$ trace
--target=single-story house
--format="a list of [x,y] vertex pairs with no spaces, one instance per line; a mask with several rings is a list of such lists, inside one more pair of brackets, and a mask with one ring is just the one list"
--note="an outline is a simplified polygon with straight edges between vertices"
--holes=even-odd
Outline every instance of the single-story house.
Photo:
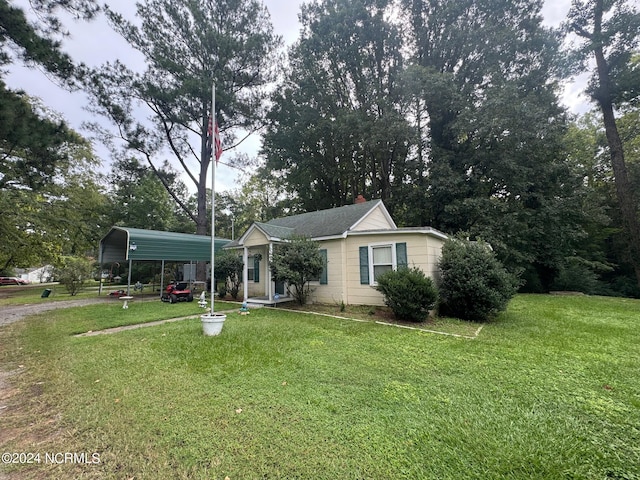
[[46,283],[52,281],[53,277],[53,271],[54,269],[52,265],[43,265],[45,266],[31,268],[27,269],[16,269],[16,273],[21,279],[29,282],[30,283]]
[[223,248],[241,250],[244,262],[244,269],[242,278],[244,299],[250,303],[273,304],[287,299],[286,285],[271,280],[270,261],[274,245],[285,242],[293,236],[306,236],[320,243],[320,252],[324,260],[324,269],[318,280],[312,282],[311,302],[375,305],[383,305],[383,297],[375,288],[377,276],[382,272],[402,266],[417,266],[430,276],[435,278],[442,247],[447,237],[444,233],[430,227],[398,228],[381,200],[366,201],[360,197],[361,201],[351,205],[274,219],[266,223],[254,222],[240,238],[228,244]]

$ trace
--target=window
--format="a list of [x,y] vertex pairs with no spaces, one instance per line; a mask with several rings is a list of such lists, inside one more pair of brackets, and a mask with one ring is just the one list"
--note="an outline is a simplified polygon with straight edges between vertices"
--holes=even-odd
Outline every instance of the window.
[[375,283],[378,277],[385,272],[393,270],[394,268],[395,261],[393,253],[392,245],[385,245],[381,246],[370,246],[372,254],[372,265],[371,265],[373,281]]
[[308,279],[313,282],[318,282],[322,285],[326,285],[328,283],[327,268],[328,258],[326,249],[320,249],[319,252],[323,262],[323,269],[319,276]]
[[376,280],[382,273],[399,268],[407,266],[407,250],[406,243],[371,244],[367,246],[359,247],[360,279],[360,284],[377,285]]
[[260,261],[260,257],[256,255],[256,256],[249,257],[248,262],[247,269],[248,281],[252,281],[259,284]]

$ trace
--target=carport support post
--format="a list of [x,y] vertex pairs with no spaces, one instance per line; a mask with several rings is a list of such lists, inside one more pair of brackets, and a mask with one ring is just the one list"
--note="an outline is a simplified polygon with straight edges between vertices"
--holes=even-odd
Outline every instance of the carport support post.
[[244,302],[248,301],[248,249],[245,245],[243,248],[243,290]]
[[165,266],[165,262],[164,258],[161,262],[160,284],[160,296],[162,299],[162,293],[164,290],[164,274]]
[[127,289],[127,295],[130,295],[131,275],[132,265],[132,260],[133,259],[129,258],[128,278]]

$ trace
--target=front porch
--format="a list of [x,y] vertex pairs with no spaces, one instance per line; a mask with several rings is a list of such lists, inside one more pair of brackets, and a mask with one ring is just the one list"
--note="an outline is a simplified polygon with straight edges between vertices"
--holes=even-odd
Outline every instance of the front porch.
[[280,303],[293,301],[293,297],[289,295],[286,284],[280,281],[275,281],[272,276],[271,267],[271,260],[273,253],[274,242],[269,242],[265,244],[248,246],[242,247],[243,259],[244,267],[243,267],[242,290],[244,301],[251,305],[269,305],[274,306]]
[[255,297],[246,298],[246,302],[249,307],[253,306],[255,307],[270,306],[274,307],[281,303],[285,303],[294,301],[293,297],[287,295],[283,296],[276,294],[273,298],[269,299],[267,296]]
[[243,299],[250,305],[276,305],[280,303],[289,302],[295,300],[289,294],[287,286],[284,282],[274,280],[272,275],[271,264],[274,252],[274,246],[287,241],[294,231],[292,228],[280,227],[256,222],[237,240],[225,246],[226,249],[235,250],[242,254],[243,263],[242,284]]

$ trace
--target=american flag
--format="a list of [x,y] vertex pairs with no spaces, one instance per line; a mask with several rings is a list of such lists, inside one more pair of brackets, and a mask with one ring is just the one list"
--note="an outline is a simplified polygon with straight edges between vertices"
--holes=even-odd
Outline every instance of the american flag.
[[211,141],[212,133],[214,133],[212,142],[213,146],[213,153],[215,157],[216,165],[217,166],[220,158],[222,154],[222,149],[218,125],[216,121],[215,126],[215,132],[213,132],[213,121],[212,117],[209,117],[208,126],[208,136]]

